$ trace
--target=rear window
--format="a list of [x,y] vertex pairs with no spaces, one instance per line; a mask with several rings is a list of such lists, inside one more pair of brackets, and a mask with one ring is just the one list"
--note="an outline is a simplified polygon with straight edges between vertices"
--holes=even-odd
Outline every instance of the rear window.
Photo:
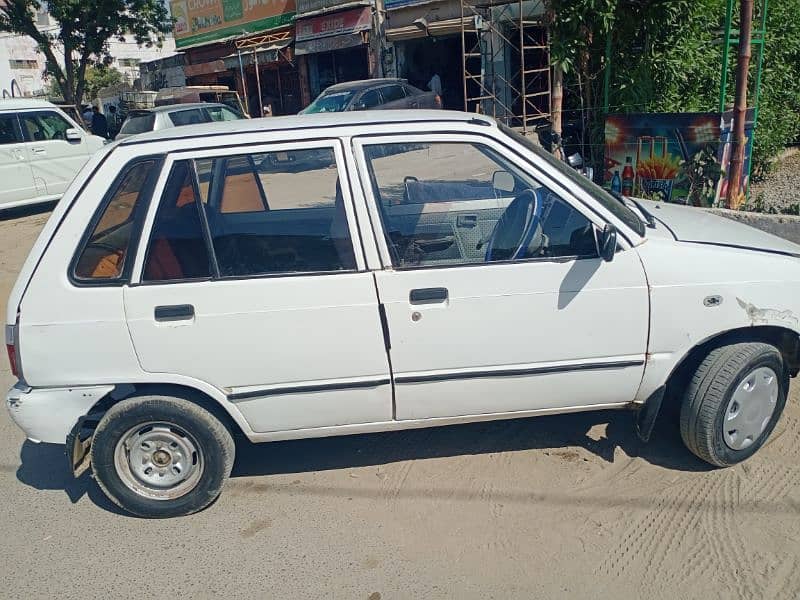
[[176,126],[180,126],[204,123],[208,121],[205,115],[200,108],[171,112],[168,115],[171,122]]
[[153,130],[155,118],[155,114],[148,112],[143,113],[134,113],[130,114],[124,123],[120,131],[121,134],[135,134],[148,132]]
[[132,236],[136,227],[135,220],[142,215],[157,171],[156,166],[157,161],[153,159],[138,162],[132,166],[118,179],[115,187],[90,226],[91,233],[86,237],[75,266],[74,275],[76,279],[86,282],[99,282],[121,280],[130,252]]

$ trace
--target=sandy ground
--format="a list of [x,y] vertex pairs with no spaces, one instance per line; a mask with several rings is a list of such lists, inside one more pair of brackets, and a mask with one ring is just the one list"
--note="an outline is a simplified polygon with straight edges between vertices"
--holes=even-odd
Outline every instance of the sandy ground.
[[[800,387],[796,383],[784,417],[768,446],[749,462],[727,470],[710,470],[681,446],[672,415],[662,420],[648,446],[637,442],[629,413],[595,413],[342,438],[240,446],[233,477],[219,501],[199,515],[166,521],[146,521],[118,514],[87,475],[75,481],[66,472],[62,447],[27,443],[4,411],[0,419],[0,529],[3,540],[0,580],[1,598],[348,598],[370,600],[401,598],[667,598],[800,598]],[[17,272],[47,214],[22,216],[0,223],[0,302],[4,303]],[[12,385],[5,357],[0,360],[0,388]]]

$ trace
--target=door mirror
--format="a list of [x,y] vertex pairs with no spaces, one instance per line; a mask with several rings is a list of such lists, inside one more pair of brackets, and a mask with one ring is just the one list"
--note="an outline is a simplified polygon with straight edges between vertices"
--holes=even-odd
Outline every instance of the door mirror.
[[613,260],[617,247],[617,231],[615,226],[607,223],[604,228],[599,234],[598,239],[598,251],[600,256],[604,261],[609,262]]
[[65,139],[70,142],[78,142],[82,141],[82,136],[80,132],[77,128],[70,128],[65,131]]
[[366,110],[367,106],[365,102],[356,102],[353,106],[353,110],[359,111],[360,110]]
[[516,186],[515,180],[512,174],[506,171],[500,170],[494,172],[492,181],[493,187],[496,191],[508,193],[513,193]]

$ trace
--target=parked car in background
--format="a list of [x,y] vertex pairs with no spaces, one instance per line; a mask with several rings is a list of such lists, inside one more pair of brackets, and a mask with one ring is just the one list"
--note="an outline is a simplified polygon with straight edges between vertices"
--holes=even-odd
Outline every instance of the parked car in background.
[[743,225],[690,207],[616,199],[518,133],[482,115],[444,111],[374,111],[209,124],[157,132],[112,145],[92,159],[56,208],[23,266],[7,304],[5,336],[12,372],[20,380],[6,397],[10,415],[31,440],[63,444],[76,474],[91,467],[97,483],[112,501],[133,514],[150,517],[181,516],[204,508],[219,494],[233,464],[237,435],[258,442],[405,429],[603,409],[635,410],[631,424],[646,441],[663,401],[680,408],[680,432],[688,449],[715,467],[746,461],[768,440],[786,404],[789,381],[800,369],[800,246]]
[[22,99],[0,100],[0,210],[25,205],[57,200],[90,156],[107,142],[103,138],[90,134],[82,126],[54,104],[42,100]]
[[134,135],[174,127],[220,121],[233,121],[245,118],[242,114],[234,110],[225,104],[200,102],[189,104],[175,104],[155,107],[150,109],[142,109],[130,111],[115,139],[122,139]]
[[235,111],[243,115],[245,111],[238,92],[225,86],[180,86],[163,88],[156,93],[154,102],[155,106],[164,106],[174,104],[196,103],[200,102],[225,104]]
[[405,80],[387,78],[356,81],[333,85],[321,93],[310,105],[300,112],[300,114],[365,110],[392,109],[442,109],[442,98],[433,91],[423,91],[408,84]]

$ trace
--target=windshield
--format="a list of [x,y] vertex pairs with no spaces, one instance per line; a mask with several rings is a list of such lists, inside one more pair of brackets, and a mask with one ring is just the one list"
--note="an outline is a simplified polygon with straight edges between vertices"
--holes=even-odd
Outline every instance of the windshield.
[[343,112],[356,92],[352,91],[343,91],[341,92],[331,92],[333,93],[324,92],[319,96],[307,107],[300,113],[304,114],[331,112]]
[[560,161],[528,138],[502,124],[498,124],[501,131],[534,153],[540,158],[557,169],[573,183],[583,190],[590,194],[602,204],[608,210],[640,236],[645,236],[645,226],[636,213],[616,199],[605,190],[570,167],[564,162]]

